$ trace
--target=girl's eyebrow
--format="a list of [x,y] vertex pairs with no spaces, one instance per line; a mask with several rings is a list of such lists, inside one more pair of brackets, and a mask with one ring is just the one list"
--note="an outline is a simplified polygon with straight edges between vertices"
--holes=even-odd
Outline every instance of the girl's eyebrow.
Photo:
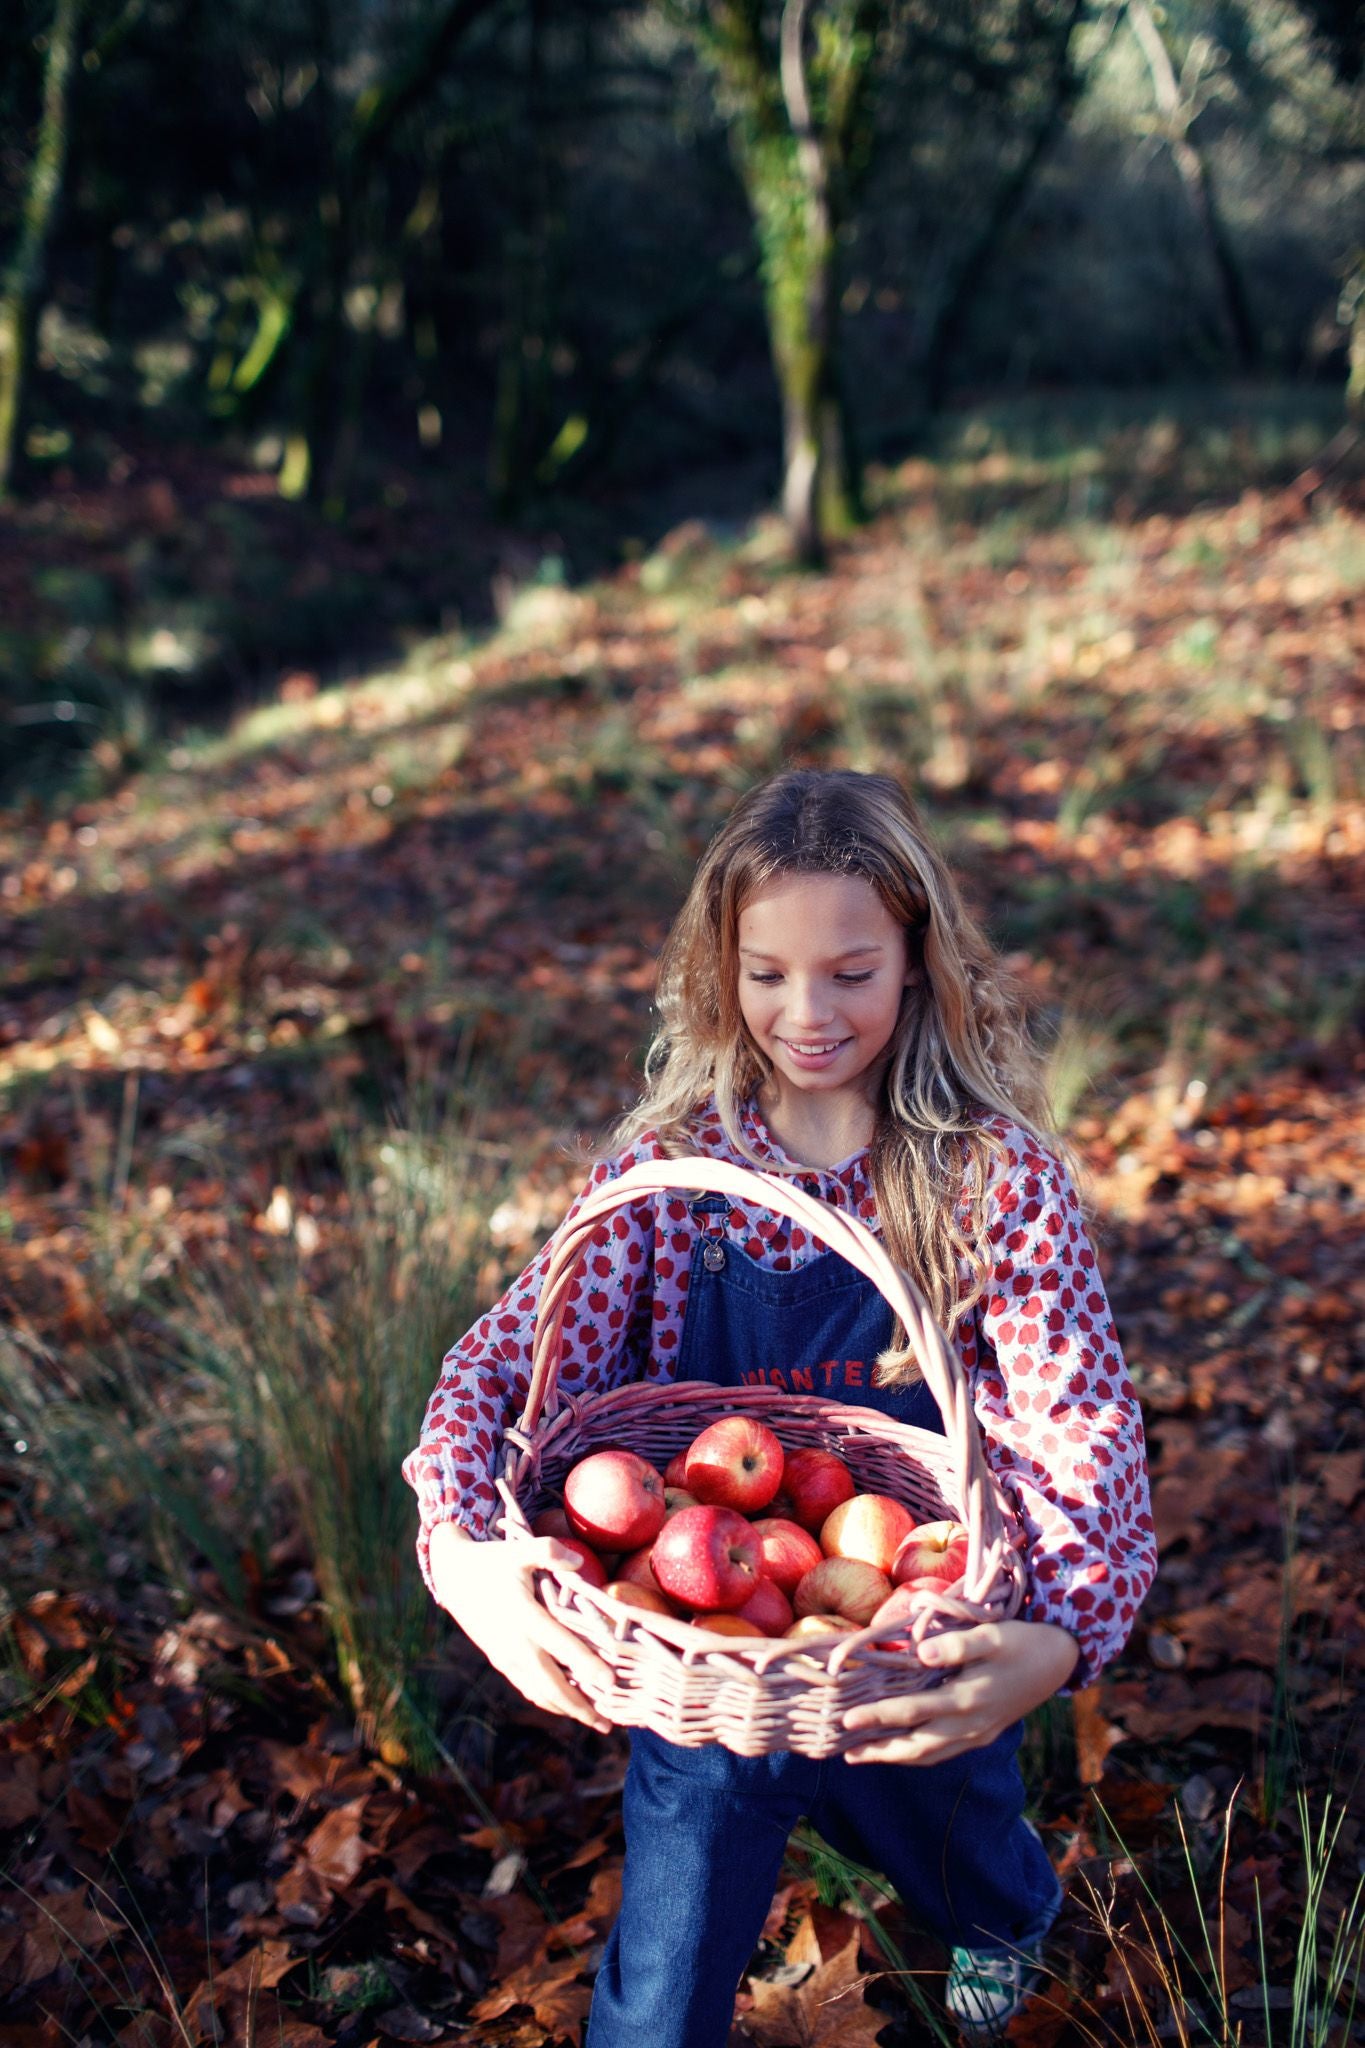
[[[885,950],[882,942],[864,942],[845,949],[831,957],[837,960],[843,960],[871,953],[879,953]],[[779,961],[780,957],[748,947],[738,948],[740,957],[773,962]]]

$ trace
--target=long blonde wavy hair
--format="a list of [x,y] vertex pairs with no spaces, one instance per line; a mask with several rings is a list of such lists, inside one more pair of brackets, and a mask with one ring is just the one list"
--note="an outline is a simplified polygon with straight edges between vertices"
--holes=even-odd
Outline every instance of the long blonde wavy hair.
[[[660,1023],[645,1060],[645,1091],[609,1136],[614,1151],[653,1131],[670,1157],[696,1150],[689,1122],[714,1092],[725,1134],[739,1156],[772,1172],[774,1162],[758,1158],[742,1132],[741,1109],[761,1092],[772,1068],[747,1031],[739,1006],[738,920],[742,907],[778,876],[834,874],[864,877],[906,933],[908,965],[920,970],[905,991],[877,1103],[869,1170],[884,1244],[921,1289],[941,1327],[951,1334],[984,1294],[992,1263],[985,1230],[990,1161],[1005,1151],[988,1118],[1006,1116],[1059,1156],[1069,1157],[1053,1127],[1041,1053],[1028,1033],[1023,993],[969,912],[911,797],[893,777],[847,771],[792,770],[766,781],[744,796],[708,846],[660,956],[657,996]],[[920,1372],[900,1328],[876,1373],[881,1384],[909,1384]],[[957,1220],[964,1187],[972,1190],[966,1231]],[[965,1258],[970,1280],[962,1289],[958,1259]]]

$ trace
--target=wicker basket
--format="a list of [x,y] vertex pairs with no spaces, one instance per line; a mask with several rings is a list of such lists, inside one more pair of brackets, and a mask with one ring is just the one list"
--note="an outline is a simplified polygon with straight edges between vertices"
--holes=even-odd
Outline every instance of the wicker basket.
[[[958,1594],[919,1593],[908,1634],[905,1621],[804,1642],[719,1635],[678,1619],[627,1606],[567,1570],[538,1572],[539,1588],[548,1610],[596,1651],[612,1671],[611,1683],[590,1696],[603,1715],[618,1725],[646,1727],[680,1746],[717,1742],[744,1756],[788,1748],[816,1758],[839,1753],[860,1739],[841,1722],[851,1706],[942,1682],[915,1654],[926,1633],[1014,1616],[1023,1600],[1024,1578],[1018,1524],[985,1461],[962,1366],[913,1285],[864,1226],[782,1178],[713,1159],[688,1158],[635,1165],[587,1199],[556,1245],[538,1307],[529,1394],[518,1424],[506,1432],[498,1490],[504,1507],[491,1532],[513,1543],[530,1537],[530,1520],[560,1489],[571,1466],[594,1449],[625,1444],[661,1468],[722,1414],[755,1410],[788,1449],[830,1449],[846,1460],[860,1489],[891,1494],[920,1520],[961,1520],[969,1534],[969,1562]],[[945,1425],[944,1435],[897,1422],[874,1410],[768,1386],[725,1387],[705,1382],[630,1385],[600,1396],[559,1396],[555,1385],[569,1290],[602,1222],[616,1209],[650,1195],[677,1190],[714,1192],[760,1204],[801,1224],[875,1283],[902,1322]]]

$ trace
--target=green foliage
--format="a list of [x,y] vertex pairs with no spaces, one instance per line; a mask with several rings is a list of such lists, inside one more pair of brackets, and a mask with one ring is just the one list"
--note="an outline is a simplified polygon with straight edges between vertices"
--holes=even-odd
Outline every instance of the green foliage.
[[288,1195],[276,1196],[281,1224],[277,1251],[221,1268],[190,1285],[188,1307],[174,1319],[187,1361],[215,1392],[234,1439],[253,1444],[298,1517],[321,1589],[344,1684],[365,1738],[397,1757],[422,1746],[404,1695],[433,1640],[434,1610],[413,1558],[413,1500],[398,1467],[416,1437],[434,1369],[456,1329],[474,1320],[488,1176],[473,1154],[471,1114],[467,1103],[437,1122],[424,1110],[378,1135],[335,1130],[346,1196],[346,1231],[332,1259],[296,1228]]
[[[1157,1876],[1159,1892],[1136,1865],[1140,1899],[1130,1916],[1089,1878],[1082,1881],[1089,1910],[1114,1951],[1132,2040],[1155,2047],[1172,2038],[1183,2048],[1237,2048],[1245,2033],[1229,1980],[1230,1933],[1227,1884],[1237,1794],[1222,1815],[1221,1837],[1209,1840],[1205,1828],[1192,1835],[1179,1803],[1174,1807],[1179,1846],[1170,1872]],[[1316,1816],[1301,1784],[1294,1799],[1303,1869],[1302,1904],[1290,1984],[1274,1986],[1266,1955],[1266,1930],[1258,1876],[1255,1881],[1254,1932],[1262,1971],[1261,2000],[1265,2048],[1330,2048],[1350,2039],[1365,1973],[1365,1875],[1344,1879],[1339,1866],[1348,1809],[1329,1793]],[[1196,1933],[1186,1935],[1184,1914],[1177,1915],[1177,1886],[1187,1887]],[[1288,1992],[1287,2005],[1271,1993]],[[1121,1834],[1112,1830],[1126,1857]]]
[[247,1624],[274,1545],[288,1529],[302,1531],[338,1657],[342,1683],[366,1739],[391,1755],[431,1763],[420,1669],[434,1642],[435,1611],[415,1566],[413,1497],[398,1468],[415,1440],[435,1367],[455,1330],[475,1318],[483,1222],[494,1193],[486,1158],[474,1151],[474,1110],[466,1075],[461,1100],[437,1118],[425,1093],[416,1090],[404,1121],[360,1130],[339,1115],[334,1130],[344,1193],[341,1226],[324,1246],[310,1214],[279,1189],[269,1211],[270,1234],[239,1240],[216,1266],[193,1271],[174,1262],[142,1283],[130,1320],[95,1352],[73,1347],[60,1356],[23,1329],[0,1338],[0,1401],[28,1462],[58,1494],[61,1519],[94,1584],[134,1575],[148,1560],[186,1603],[200,1600],[205,1567],[216,1579],[216,1595]]

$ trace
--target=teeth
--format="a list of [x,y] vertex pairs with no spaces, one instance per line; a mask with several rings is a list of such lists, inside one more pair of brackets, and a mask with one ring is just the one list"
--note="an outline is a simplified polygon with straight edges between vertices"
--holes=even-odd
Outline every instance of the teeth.
[[813,1056],[836,1050],[839,1041],[834,1041],[824,1044],[816,1045],[792,1043],[792,1050],[798,1053]]

